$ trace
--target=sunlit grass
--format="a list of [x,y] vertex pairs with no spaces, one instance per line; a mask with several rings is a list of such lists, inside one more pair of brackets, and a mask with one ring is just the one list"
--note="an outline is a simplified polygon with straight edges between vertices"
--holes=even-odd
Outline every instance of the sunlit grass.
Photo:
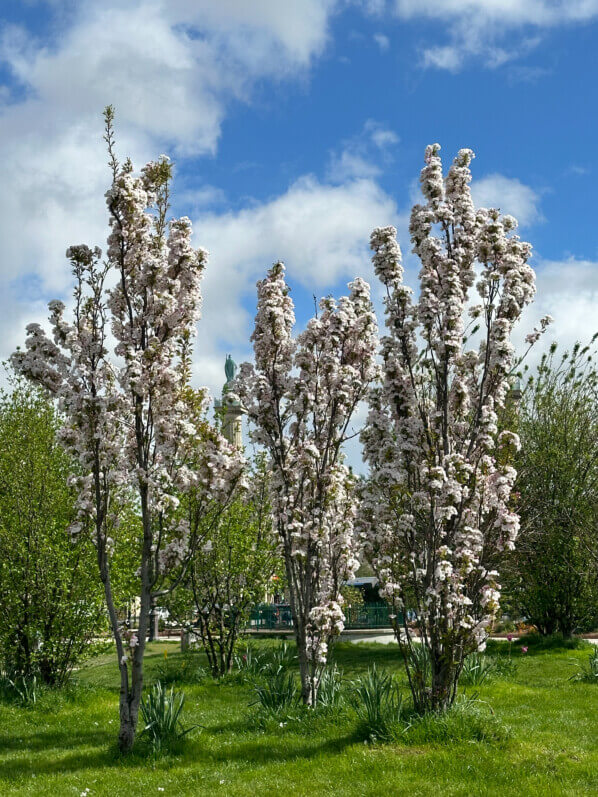
[[[505,794],[576,795],[598,793],[598,749],[596,727],[598,686],[570,681],[573,661],[586,661],[588,650],[540,649],[523,654],[513,645],[517,666],[513,675],[465,690],[483,700],[510,731],[507,742],[475,741],[420,743],[416,740],[380,745],[366,744],[357,737],[355,719],[341,712],[309,721],[255,723],[252,687],[232,678],[221,683],[196,678],[195,667],[206,663],[199,654],[186,663],[184,681],[176,685],[186,693],[184,723],[202,725],[169,755],[152,759],[143,748],[124,760],[115,748],[118,721],[118,674],[111,654],[98,657],[77,674],[77,685],[61,693],[43,693],[33,709],[6,703],[0,704],[0,794],[77,795],[89,788],[89,795],[283,795],[494,795]],[[370,664],[392,671],[404,683],[403,669],[396,648],[379,645],[341,643],[335,649],[335,659],[348,681],[366,672]],[[170,673],[182,660],[176,642],[150,644],[147,661],[147,683],[151,683],[167,663]],[[501,643],[500,652],[506,653],[508,643]]]

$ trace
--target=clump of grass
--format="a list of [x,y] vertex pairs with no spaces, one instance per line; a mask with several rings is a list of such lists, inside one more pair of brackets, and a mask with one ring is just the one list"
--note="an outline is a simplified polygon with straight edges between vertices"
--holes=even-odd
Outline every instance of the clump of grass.
[[493,665],[493,676],[497,678],[513,678],[517,671],[517,661],[510,656],[498,655],[492,657]]
[[282,644],[270,651],[265,655],[261,674],[267,677],[277,674],[282,671],[288,671],[290,667],[294,664],[296,657],[291,646],[284,640]]
[[235,655],[235,664],[239,674],[246,680],[253,681],[274,676],[282,671],[286,671],[292,666],[296,659],[293,648],[284,640],[282,644],[272,649],[259,651],[252,645],[246,645],[241,655]]
[[32,707],[36,705],[41,690],[41,686],[37,679],[36,675],[27,675],[2,671],[0,674],[0,694],[3,699],[16,702],[24,707]]
[[568,680],[587,683],[598,683],[598,648],[595,647],[591,653],[586,663],[582,665],[577,662],[572,663],[579,670]]
[[145,726],[142,732],[149,740],[152,751],[156,754],[168,748],[175,743],[179,741],[198,726],[194,725],[183,729],[181,718],[185,700],[184,692],[176,692],[172,686],[167,692],[159,681],[153,685],[147,696],[141,700],[141,711]]
[[496,672],[496,660],[478,652],[474,652],[467,656],[464,661],[459,683],[466,686],[480,686],[485,680],[489,680]]
[[465,659],[459,682],[464,686],[479,686],[486,682],[499,678],[508,678],[513,677],[517,670],[517,663],[512,657],[510,651],[508,656],[492,656],[478,652],[474,652]]
[[352,683],[351,703],[357,715],[358,721],[358,731],[365,739],[373,741],[389,741],[397,735],[404,712],[404,703],[403,698],[391,674],[378,670],[374,664],[365,674]]
[[511,730],[497,718],[493,711],[483,701],[461,697],[447,711],[440,713],[433,712],[420,715],[413,715],[400,736],[405,743],[417,745],[422,744],[444,744],[454,742],[472,742],[503,743],[510,738]]
[[342,671],[339,670],[335,663],[326,667],[321,677],[317,698],[317,707],[326,710],[340,707],[343,702],[343,692]]
[[240,654],[235,654],[234,659],[236,668],[241,675],[249,680],[260,676],[265,664],[266,652],[259,652],[253,645],[247,644]]
[[269,717],[275,717],[285,713],[297,706],[299,695],[298,689],[293,674],[281,668],[273,675],[262,681],[256,681],[254,688],[256,699],[251,705],[257,705],[262,715]]

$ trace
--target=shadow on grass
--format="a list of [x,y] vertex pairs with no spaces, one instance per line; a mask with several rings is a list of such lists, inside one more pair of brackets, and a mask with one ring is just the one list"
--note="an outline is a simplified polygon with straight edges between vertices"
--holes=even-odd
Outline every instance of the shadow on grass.
[[[33,733],[0,740],[0,751],[10,757],[0,764],[0,778],[10,781],[25,774],[38,776],[51,775],[67,775],[97,769],[134,769],[147,767],[152,758],[143,740],[138,738],[135,749],[129,755],[121,755],[116,746],[117,726],[108,730],[100,728],[74,732],[66,726],[64,730]],[[325,740],[287,735],[265,746],[262,733],[256,737],[245,721],[241,720],[204,728],[173,749],[172,754],[185,759],[193,766],[218,766],[231,762],[241,762],[251,766],[267,766],[277,762],[316,758],[320,756],[339,754],[349,745],[359,740],[354,733]],[[233,743],[223,748],[217,740],[224,733],[237,734]],[[252,734],[253,738],[242,738],[242,734]]]

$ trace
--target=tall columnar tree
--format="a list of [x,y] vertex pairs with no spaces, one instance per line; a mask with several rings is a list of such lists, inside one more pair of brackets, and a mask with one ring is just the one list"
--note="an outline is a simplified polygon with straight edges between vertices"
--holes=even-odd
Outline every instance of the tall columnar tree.
[[[143,658],[151,605],[169,570],[177,568],[198,542],[198,525],[180,512],[177,494],[204,478],[206,489],[225,491],[239,474],[238,457],[223,443],[205,451],[211,461],[200,474],[191,470],[187,464],[195,449],[197,431],[188,418],[187,395],[191,344],[201,307],[200,285],[208,253],[191,247],[191,222],[185,217],[167,222],[172,167],[165,157],[144,167],[140,175],[135,175],[129,159],[120,165],[114,151],[112,126],[113,111],[106,109],[106,134],[113,180],[106,195],[110,224],[106,261],[101,261],[101,251],[80,244],[67,250],[75,280],[74,307],[68,317],[63,302],[50,302],[52,339],[36,324],[29,325],[26,352],[18,351],[12,357],[15,368],[56,395],[66,420],[61,432],[63,444],[76,459],[82,474],[71,479],[78,492],[78,519],[70,529],[75,536],[91,528],[121,672],[119,746],[128,751],[134,742],[143,682]],[[141,527],[136,570],[139,581],[139,626],[135,632],[125,629],[118,619],[111,579],[111,555],[117,538],[119,495],[133,490],[137,497]],[[114,358],[108,354],[108,333],[115,340]]]
[[[395,630],[403,653],[415,704],[419,710],[444,710],[454,701],[464,657],[484,646],[487,628],[498,608],[499,594],[498,572],[487,567],[487,557],[494,549],[513,548],[520,522],[509,501],[516,474],[511,461],[520,444],[516,433],[497,431],[497,410],[505,404],[514,360],[511,331],[534,294],[534,272],[527,263],[532,247],[515,236],[516,220],[495,210],[475,209],[469,192],[471,150],[461,150],[444,178],[438,145],[428,146],[420,181],[425,203],[414,206],[409,224],[413,251],[420,261],[420,297],[415,303],[403,280],[400,250],[392,227],[374,229],[371,239],[375,271],[384,286],[387,335],[382,339],[383,385],[371,391],[368,421],[362,438],[370,475],[365,485],[361,516],[371,560],[382,585],[382,593],[395,607]],[[407,624],[406,609],[415,609],[417,633],[428,656],[415,655],[413,630]],[[467,331],[478,343],[467,349]],[[475,283],[478,302],[469,295]],[[530,343],[542,330],[532,332]]]
[[10,673],[27,677],[36,676],[49,685],[62,685],[73,668],[92,650],[91,641],[105,626],[102,588],[93,570],[95,553],[90,539],[78,539],[74,545],[67,531],[75,512],[75,497],[67,482],[73,463],[56,438],[60,423],[52,405],[40,389],[19,381],[12,383],[13,391],[0,393],[0,617],[0,663]]
[[242,364],[237,388],[253,424],[253,440],[264,447],[270,456],[273,522],[285,563],[287,583],[299,658],[303,702],[314,705],[330,642],[343,628],[341,585],[356,570],[358,545],[354,530],[355,505],[353,476],[343,462],[343,445],[351,434],[350,421],[376,372],[377,327],[369,296],[369,286],[359,278],[350,284],[350,294],[337,302],[328,297],[320,302],[320,311],[297,338],[293,338],[294,310],[282,263],[276,263],[258,285],[258,309],[253,337],[255,365]]
[[596,368],[594,339],[589,346],[578,345],[558,357],[556,343],[543,357],[536,372],[525,385],[520,406],[518,431],[522,442],[522,449],[517,462],[518,474],[516,482],[517,501],[521,519],[521,530],[516,552],[510,557],[507,584],[513,604],[543,633],[562,632],[566,637],[577,631],[593,628],[598,618],[598,542],[596,533],[598,526],[598,372]]

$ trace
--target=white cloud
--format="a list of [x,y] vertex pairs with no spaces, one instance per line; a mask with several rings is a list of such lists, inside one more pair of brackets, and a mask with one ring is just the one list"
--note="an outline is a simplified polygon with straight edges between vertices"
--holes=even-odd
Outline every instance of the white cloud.
[[[19,28],[4,27],[0,41],[0,59],[12,73],[15,86],[0,93],[0,147],[3,153],[2,191],[0,197],[0,264],[2,356],[23,338],[25,322],[44,315],[42,298],[65,294],[71,283],[64,252],[71,243],[103,244],[106,234],[106,212],[103,198],[109,179],[102,134],[101,109],[109,103],[117,107],[118,151],[130,155],[137,167],[164,150],[180,156],[214,153],[217,146],[222,122],[232,102],[250,102],[255,81],[301,77],[327,44],[329,20],[337,0],[299,0],[287,5],[274,0],[219,0],[133,0],[89,0],[83,4],[65,0],[51,0],[57,23],[48,29],[56,36],[42,41]],[[217,188],[207,186],[194,193],[195,207],[223,199]]]
[[341,182],[353,178],[373,178],[381,174],[381,163],[388,164],[392,159],[392,148],[398,144],[400,139],[394,131],[375,120],[368,119],[360,133],[342,142],[341,146],[338,150],[331,153],[328,175],[329,179],[335,182]]
[[234,357],[245,359],[250,353],[249,337],[252,330],[253,314],[244,309],[243,300],[255,296],[255,284],[275,260],[285,261],[289,281],[301,284],[318,295],[341,286],[358,275],[368,277],[370,252],[368,246],[370,232],[374,226],[396,223],[397,213],[395,202],[370,179],[351,180],[339,186],[322,183],[312,176],[303,176],[282,195],[235,212],[201,215],[195,222],[198,241],[211,252],[204,284],[204,317],[200,323],[197,351],[197,379],[212,389],[219,388],[222,382],[222,351],[231,351]]
[[389,5],[401,20],[427,19],[441,24],[448,32],[448,42],[440,45],[427,44],[422,51],[423,65],[454,71],[459,70],[470,57],[480,58],[488,67],[497,67],[532,50],[539,42],[544,31],[567,24],[580,24],[595,20],[598,16],[598,0],[481,0],[394,0]]
[[542,220],[542,215],[539,209],[540,196],[535,190],[515,178],[509,178],[500,174],[491,174],[479,179],[474,179],[471,184],[473,201],[477,206],[499,208],[503,213],[513,215],[519,222],[520,226],[525,227]]
[[561,349],[570,348],[576,341],[587,342],[598,329],[598,262],[580,259],[572,257],[562,261],[542,260],[536,265],[537,283],[537,293],[534,302],[527,311],[519,333],[521,339],[545,314],[550,314],[554,320],[539,351],[544,350],[550,341],[557,340]]
[[388,36],[380,33],[377,33],[372,36],[374,41],[382,52],[386,52],[390,46],[390,40]]

